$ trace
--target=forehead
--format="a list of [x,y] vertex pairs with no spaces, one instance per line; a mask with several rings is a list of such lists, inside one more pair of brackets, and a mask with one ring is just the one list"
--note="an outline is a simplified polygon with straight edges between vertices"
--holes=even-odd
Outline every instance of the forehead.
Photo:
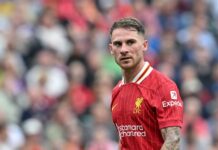
[[142,34],[139,34],[137,30],[133,28],[116,28],[118,29],[114,29],[114,31],[112,33],[111,37],[111,41],[121,41],[131,39],[143,39],[143,38]]

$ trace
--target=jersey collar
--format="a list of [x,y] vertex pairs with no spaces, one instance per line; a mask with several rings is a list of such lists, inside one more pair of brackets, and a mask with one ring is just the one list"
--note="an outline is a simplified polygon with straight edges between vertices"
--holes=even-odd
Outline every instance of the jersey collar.
[[[149,76],[149,75],[153,69],[148,62],[145,62],[144,65],[137,75],[133,78],[132,83],[140,84],[145,78]],[[124,81],[124,77],[122,77],[122,80],[119,86],[123,85],[124,83],[125,85]]]

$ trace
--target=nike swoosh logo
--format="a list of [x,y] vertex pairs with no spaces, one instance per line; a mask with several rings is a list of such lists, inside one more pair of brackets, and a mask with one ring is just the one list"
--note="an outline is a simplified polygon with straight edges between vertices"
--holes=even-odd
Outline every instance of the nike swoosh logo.
[[112,111],[113,111],[118,104],[114,104],[112,107]]

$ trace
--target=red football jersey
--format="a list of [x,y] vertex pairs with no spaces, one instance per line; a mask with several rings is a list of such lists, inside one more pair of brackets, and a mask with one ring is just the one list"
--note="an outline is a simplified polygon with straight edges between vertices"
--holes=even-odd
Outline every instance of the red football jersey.
[[151,67],[148,62],[145,62],[145,65],[131,83],[125,83],[121,80],[118,84],[113,90],[111,108],[113,121],[118,131],[122,150],[159,150],[163,144],[164,141],[162,137],[160,129],[163,128],[173,126],[177,126],[181,127],[183,118],[183,103],[180,96],[178,89],[175,83],[171,80],[156,70]]

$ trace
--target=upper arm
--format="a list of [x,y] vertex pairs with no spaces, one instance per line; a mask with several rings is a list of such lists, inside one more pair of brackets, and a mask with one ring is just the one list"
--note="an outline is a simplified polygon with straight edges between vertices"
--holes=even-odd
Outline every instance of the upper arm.
[[171,126],[177,126],[181,127],[182,126],[183,116],[183,103],[179,93],[179,91],[176,85],[177,84],[171,83],[173,82],[169,82],[164,84],[158,89],[158,95],[159,99],[157,103],[158,104],[156,107],[157,114],[157,118],[159,123],[160,128],[163,128]]
[[177,150],[179,149],[180,135],[180,127],[169,127],[161,129],[161,133],[164,140],[164,144],[161,150],[166,150],[164,149],[169,150],[167,149]]

